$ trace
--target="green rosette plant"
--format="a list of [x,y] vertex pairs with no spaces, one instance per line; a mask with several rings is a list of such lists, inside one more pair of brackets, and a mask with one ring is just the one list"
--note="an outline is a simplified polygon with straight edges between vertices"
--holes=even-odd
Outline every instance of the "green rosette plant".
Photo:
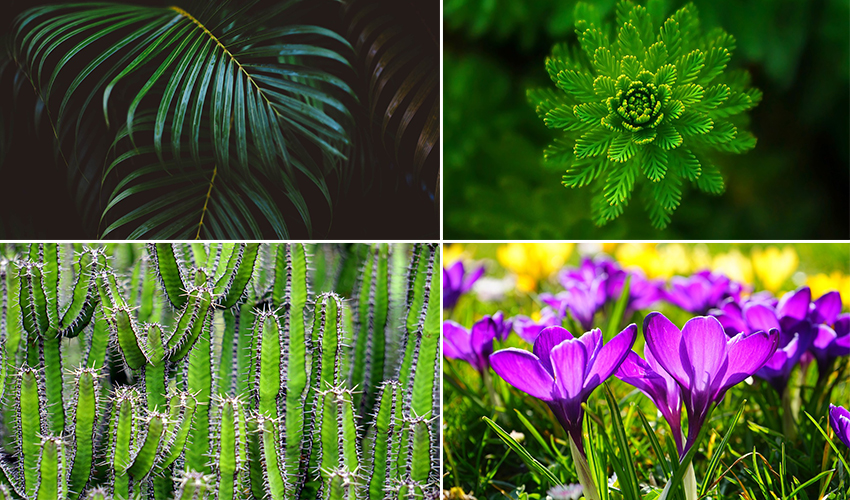
[[547,72],[558,89],[529,90],[529,98],[546,125],[565,133],[544,151],[546,161],[566,167],[562,183],[571,188],[593,185],[596,192],[592,202],[593,221],[601,226],[621,215],[639,181],[644,177],[642,197],[653,227],[665,228],[682,199],[684,181],[690,181],[704,192],[720,195],[725,189],[723,178],[713,161],[714,153],[743,153],[755,147],[756,138],[748,129],[748,111],[759,103],[763,94],[750,86],[750,75],[744,70],[725,70],[735,48],[735,38],[718,27],[703,33],[694,4],[687,4],[661,23],[653,4],[646,7],[622,0],[616,6],[616,30],[601,22],[593,7],[582,3],[576,6],[576,33],[580,47],[558,44],[546,62]]

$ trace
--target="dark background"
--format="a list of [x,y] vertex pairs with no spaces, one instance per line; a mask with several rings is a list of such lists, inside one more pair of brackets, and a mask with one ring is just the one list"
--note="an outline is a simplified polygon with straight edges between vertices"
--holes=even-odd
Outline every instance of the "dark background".
[[[64,164],[54,151],[55,138],[47,120],[43,115],[36,126],[36,98],[30,83],[25,80],[16,96],[14,90],[15,67],[13,62],[0,79],[0,230],[0,239],[81,239],[98,238],[97,221],[83,220],[69,193],[69,185]],[[393,144],[386,145],[376,136],[372,140],[373,165],[357,165],[358,169],[368,169],[370,174],[358,177],[346,189],[338,179],[329,179],[331,192],[336,194],[333,217],[317,203],[313,212],[314,237],[346,239],[439,239],[439,205],[437,185],[437,172],[439,168],[439,149],[434,150],[425,165],[421,179],[417,180],[406,174],[393,155]],[[419,37],[425,50],[436,59],[438,55],[439,5],[435,0],[406,0],[392,3],[390,12],[401,17],[412,26],[407,32]],[[4,3],[4,13],[0,23],[0,34],[6,40],[17,14],[37,5],[52,3],[28,0],[12,0]],[[317,14],[317,22],[344,34],[347,26],[339,3],[327,2],[328,7]],[[192,1],[138,0],[130,3],[154,6],[184,5]],[[310,201],[318,201],[319,194],[305,189],[304,196]],[[293,239],[306,237],[295,224],[291,229]],[[264,1],[257,6],[261,8],[276,2]],[[282,199],[281,206],[288,204]]]
[[[743,155],[724,155],[714,158],[726,181],[727,193],[718,197],[687,188],[667,230],[653,229],[636,193],[623,215],[599,229],[590,220],[591,188],[569,189],[560,185],[562,170],[542,163],[542,151],[559,133],[546,128],[524,97],[528,87],[553,87],[543,67],[553,43],[567,41],[574,44],[572,9],[576,2],[551,0],[445,0],[444,43],[445,239],[549,239],[554,238],[639,239],[847,239],[850,235],[850,183],[848,149],[850,103],[848,82],[850,6],[846,0],[696,0],[703,30],[719,25],[738,40],[729,67],[747,67],[753,78],[753,85],[764,91],[764,101],[751,112],[751,129],[758,139],[756,148]],[[613,24],[613,0],[593,2],[609,15],[605,18]],[[669,16],[685,2],[666,1]]]

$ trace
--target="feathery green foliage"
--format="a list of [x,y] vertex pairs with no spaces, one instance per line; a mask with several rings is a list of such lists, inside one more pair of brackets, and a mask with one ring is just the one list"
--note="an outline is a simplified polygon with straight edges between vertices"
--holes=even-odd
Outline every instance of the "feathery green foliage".
[[720,28],[703,32],[694,4],[687,4],[661,23],[646,7],[622,0],[616,6],[616,30],[601,22],[593,6],[579,3],[576,7],[576,32],[581,48],[557,44],[545,65],[551,79],[562,92],[550,89],[532,90],[527,94],[546,126],[564,131],[563,136],[545,150],[545,160],[566,166],[563,184],[568,187],[594,186],[593,220],[601,226],[621,215],[639,182],[643,184],[642,197],[651,222],[657,229],[666,227],[674,210],[681,204],[684,181],[690,181],[703,191],[720,195],[725,188],[722,176],[712,160],[713,152],[742,153],[754,147],[757,139],[747,130],[747,111],[759,103],[762,93],[749,85],[749,75],[742,71],[724,71],[735,48],[735,39]]
[[[356,245],[348,249],[320,245],[211,243],[197,244],[106,245],[93,248],[63,244],[35,244],[0,248],[0,313],[3,343],[3,447],[11,458],[0,463],[0,493],[12,498],[66,499],[95,498],[341,499],[436,498],[438,486],[436,418],[439,408],[436,362],[439,349],[439,249],[434,245]],[[331,258],[342,268],[354,266],[358,293],[344,296],[331,292],[314,293],[311,284],[317,277],[310,269],[311,252]]]

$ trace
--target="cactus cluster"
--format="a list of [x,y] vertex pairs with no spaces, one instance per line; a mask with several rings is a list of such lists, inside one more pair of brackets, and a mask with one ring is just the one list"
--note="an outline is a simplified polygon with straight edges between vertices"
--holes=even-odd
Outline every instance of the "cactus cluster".
[[436,245],[320,245],[247,243],[84,245],[46,244],[0,246],[0,368],[2,456],[0,460],[0,498],[71,499],[197,498],[344,499],[435,498],[439,481],[437,455],[439,392],[436,366],[439,348],[439,250]]

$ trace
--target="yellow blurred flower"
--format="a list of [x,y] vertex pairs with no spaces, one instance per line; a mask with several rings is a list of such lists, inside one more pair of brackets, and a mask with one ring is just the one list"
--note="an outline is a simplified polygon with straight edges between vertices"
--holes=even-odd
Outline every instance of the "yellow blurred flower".
[[[623,267],[640,267],[649,278],[669,278],[678,274],[687,274],[693,269],[692,254],[684,245],[678,244],[661,244],[663,245],[630,243],[621,245],[617,248],[616,257]],[[700,262],[707,260],[700,253],[699,258]]]
[[465,257],[469,257],[466,253],[463,244],[454,243],[454,244],[443,245],[443,266],[448,267]]
[[517,277],[517,288],[522,291],[528,292],[536,289],[539,281],[547,278],[555,271],[562,267],[573,250],[574,244],[570,243],[510,243],[497,248],[497,257],[501,265],[515,273]]
[[751,284],[753,280],[753,267],[752,262],[737,249],[733,249],[726,253],[722,253],[715,256],[712,262],[712,270],[723,273],[731,279],[748,284]]
[[823,273],[808,277],[806,284],[811,288],[812,297],[816,298],[830,291],[836,290],[840,293],[844,307],[850,307],[850,276],[846,275],[839,271],[835,271],[828,275]]
[[781,250],[776,247],[769,247],[763,251],[757,247],[752,250],[752,265],[755,273],[764,288],[772,292],[776,293],[785,282],[796,270],[799,264],[799,258],[794,248],[790,246],[786,246]]

